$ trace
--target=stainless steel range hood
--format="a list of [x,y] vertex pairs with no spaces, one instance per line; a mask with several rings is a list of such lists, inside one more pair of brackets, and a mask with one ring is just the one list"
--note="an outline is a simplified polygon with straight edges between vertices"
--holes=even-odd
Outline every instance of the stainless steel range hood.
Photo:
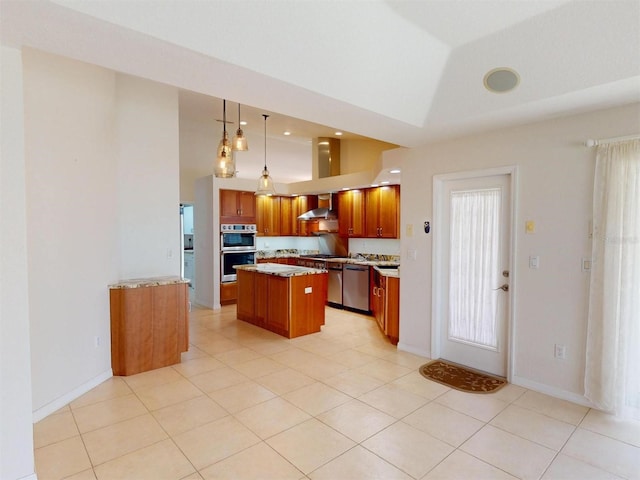
[[310,210],[304,213],[297,218],[300,220],[325,219],[330,220],[334,220],[338,218],[337,213],[333,208],[333,194],[330,193],[318,195],[318,199],[319,207],[315,209]]

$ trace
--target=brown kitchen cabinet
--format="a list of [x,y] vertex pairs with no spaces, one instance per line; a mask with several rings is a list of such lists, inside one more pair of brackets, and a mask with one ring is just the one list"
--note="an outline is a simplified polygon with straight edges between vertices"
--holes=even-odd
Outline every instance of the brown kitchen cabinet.
[[231,304],[236,303],[237,299],[237,282],[221,282],[220,285],[220,301],[221,305],[227,305]]
[[309,236],[318,231],[319,220],[298,220],[297,217],[308,211],[318,207],[318,195],[299,195],[293,199],[291,216],[292,230],[292,235],[299,236]]
[[373,315],[382,333],[389,337],[391,343],[397,345],[399,338],[399,278],[397,277],[383,275],[372,269],[373,282],[371,282],[371,288],[370,305]]
[[311,195],[301,195],[294,197],[280,196],[280,236],[306,236],[310,235],[317,230],[318,221],[312,221],[298,220],[298,216],[312,209],[317,208],[318,203],[317,196]]
[[399,189],[398,185],[390,185],[366,189],[365,198],[365,215],[366,237],[371,238],[398,238],[400,198]]
[[339,216],[339,235],[346,237],[361,237],[365,236],[365,191],[357,189],[356,190],[342,191],[338,193]]
[[256,223],[256,198],[254,192],[220,189],[220,223],[225,224],[229,223],[234,224],[252,224]]
[[127,281],[110,286],[111,357],[113,375],[122,376],[131,375],[175,364],[181,362],[181,352],[188,351],[188,283],[181,280],[168,283],[164,280],[148,279],[146,280]]
[[256,207],[256,214],[257,236],[280,236],[281,220],[281,197],[277,196],[260,196],[255,197]]
[[293,205],[295,198],[291,197],[281,196],[280,199],[280,236],[290,236],[297,235],[296,229],[294,227],[293,209]]

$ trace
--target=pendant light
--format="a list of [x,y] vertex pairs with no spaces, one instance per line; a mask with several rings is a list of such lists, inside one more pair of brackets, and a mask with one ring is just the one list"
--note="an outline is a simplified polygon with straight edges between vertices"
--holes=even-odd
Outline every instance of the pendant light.
[[247,151],[248,149],[247,139],[244,135],[241,126],[240,105],[238,102],[238,128],[236,134],[233,138],[232,143],[232,149],[235,151]]
[[265,159],[264,170],[263,168],[262,174],[258,181],[258,187],[255,193],[256,196],[267,195],[275,195],[276,193],[273,181],[269,174],[266,163],[266,147],[267,139],[266,122],[269,115],[263,114],[264,120],[264,131],[265,147],[264,151]]
[[214,173],[215,177],[224,178],[230,178],[235,177],[236,174],[235,159],[233,155],[226,128],[226,100],[223,100],[223,136],[218,146],[217,155],[214,167]]

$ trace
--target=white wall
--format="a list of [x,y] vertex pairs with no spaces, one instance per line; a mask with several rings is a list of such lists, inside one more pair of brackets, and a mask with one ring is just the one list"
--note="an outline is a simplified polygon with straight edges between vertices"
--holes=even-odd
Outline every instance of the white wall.
[[29,335],[29,323],[26,233],[26,203],[24,151],[23,73],[21,53],[17,50],[1,47],[0,102],[2,106],[0,120],[0,224],[0,453],[0,478],[10,480],[35,476],[34,469],[32,415],[31,367]]
[[[110,340],[109,284],[131,276],[176,275],[180,272],[180,234],[179,219],[177,90],[120,75],[105,69],[28,49],[24,52],[25,126],[27,181],[27,232],[33,399],[34,418],[42,418],[111,375]],[[95,346],[95,337],[100,337],[100,346]],[[172,250],[172,258],[167,258],[167,250]]]
[[116,124],[118,209],[119,267],[118,275],[119,279],[180,274],[180,254],[179,177],[179,151],[178,98],[176,89],[129,76],[117,75],[116,114]]
[[[431,343],[431,274],[432,236],[424,234],[421,227],[425,220],[432,220],[433,175],[510,165],[517,165],[519,183],[517,187],[516,265],[512,265],[512,297],[515,310],[514,382],[579,402],[583,394],[584,349],[589,276],[581,270],[581,258],[590,256],[589,224],[591,212],[595,150],[586,148],[582,143],[588,138],[601,138],[640,132],[640,105],[633,105],[592,113],[579,115],[457,139],[411,150],[401,149],[385,154],[403,161],[401,217],[403,233],[409,223],[414,226],[413,237],[402,236],[401,245],[402,259],[400,347],[429,355]],[[567,360],[554,359],[553,347],[556,342],[567,346]],[[524,235],[524,223],[528,219],[536,222],[536,234]],[[529,255],[540,255],[540,269],[528,269]],[[417,252],[417,260],[410,260],[408,251]]]
[[[117,231],[117,165],[114,159],[114,95],[116,84],[115,73],[104,69],[27,49],[24,53],[26,162],[27,170],[27,211],[33,403],[34,410],[56,408],[55,401],[92,379],[110,374],[109,327],[109,303],[107,285],[118,278]],[[101,347],[94,347],[94,336],[101,337]]]

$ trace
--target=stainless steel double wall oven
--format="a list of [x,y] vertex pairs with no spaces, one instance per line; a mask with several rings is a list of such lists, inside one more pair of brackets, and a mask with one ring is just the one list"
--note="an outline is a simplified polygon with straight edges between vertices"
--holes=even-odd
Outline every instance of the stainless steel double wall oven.
[[221,255],[221,282],[232,282],[237,280],[237,275],[234,266],[237,265],[252,264],[256,263],[255,255],[256,253],[256,233],[257,229],[255,224],[222,224],[220,245]]

